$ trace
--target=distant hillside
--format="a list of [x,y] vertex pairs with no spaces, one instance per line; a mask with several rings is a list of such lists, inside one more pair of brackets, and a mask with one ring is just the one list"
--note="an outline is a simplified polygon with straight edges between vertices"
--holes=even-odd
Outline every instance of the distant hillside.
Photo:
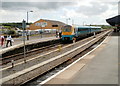
[[86,25],[89,26],[98,26],[104,29],[113,29],[115,27],[108,25]]
[[[22,28],[22,23],[0,23],[0,26],[4,26],[10,28],[17,27],[18,28]],[[29,25],[31,24],[33,23],[29,23]]]

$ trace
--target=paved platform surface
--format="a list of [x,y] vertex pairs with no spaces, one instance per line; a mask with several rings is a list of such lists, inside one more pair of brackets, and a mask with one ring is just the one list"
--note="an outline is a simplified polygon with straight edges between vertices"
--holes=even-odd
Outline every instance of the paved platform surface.
[[118,37],[117,35],[113,33],[112,36],[107,37],[107,38],[103,43],[102,45],[92,52],[76,63],[70,67],[68,68],[64,71],[54,77],[45,83],[46,84],[118,84],[119,80],[118,82]]
[[[58,39],[60,37],[56,38],[54,35],[50,35],[42,36],[42,38],[41,38],[40,34],[39,36],[31,36],[30,35],[29,40],[26,40],[26,44],[28,42],[32,43],[33,42],[40,42],[49,40]],[[13,38],[14,40],[15,41],[11,44],[14,46],[19,44],[23,43],[23,37],[19,37],[21,38]],[[2,48],[0,45],[0,49],[3,49],[8,48],[13,46],[9,46],[11,45],[9,44],[8,46],[10,47],[6,47],[6,41],[4,41],[4,44]]]
[[[52,40],[56,40],[60,38],[58,36],[57,38],[54,36],[43,36],[41,39],[41,36],[31,36],[30,39],[25,41],[26,46],[28,44],[30,44],[35,43],[48,41]],[[5,40],[4,45],[2,48],[0,45],[0,53],[6,52],[12,49],[19,48],[17,47],[23,46],[24,42],[23,43],[23,38],[21,37],[19,38],[12,38],[14,39],[14,43],[13,41],[12,46],[8,45],[10,47],[6,47],[6,42]]]

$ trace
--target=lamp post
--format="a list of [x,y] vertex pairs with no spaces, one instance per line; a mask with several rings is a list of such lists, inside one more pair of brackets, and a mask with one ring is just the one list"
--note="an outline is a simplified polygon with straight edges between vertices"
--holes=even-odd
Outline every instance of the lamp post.
[[[30,12],[34,12],[32,11],[27,11],[27,26],[28,24],[28,13]],[[29,40],[29,36],[28,31],[27,29],[27,40]]]
[[85,26],[85,21],[83,21],[83,26]]
[[120,1],[118,1],[118,15],[120,15]]
[[74,20],[72,18],[72,25],[74,25]]
[[25,42],[25,34],[26,22],[24,19],[22,22],[23,33],[23,37],[24,49],[24,61],[26,64],[26,58],[25,60],[26,55]]
[[[118,17],[120,14],[120,0],[119,0],[118,5]],[[120,23],[118,18],[119,25],[118,27],[118,31],[120,31]]]
[[70,18],[67,18],[66,20],[66,24],[68,24],[68,20],[70,20]]

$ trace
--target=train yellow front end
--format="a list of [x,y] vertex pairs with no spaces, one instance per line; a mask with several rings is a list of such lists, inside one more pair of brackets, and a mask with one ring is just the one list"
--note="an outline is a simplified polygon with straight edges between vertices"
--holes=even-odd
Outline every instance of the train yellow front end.
[[64,41],[73,40],[74,36],[75,38],[74,32],[74,28],[72,26],[68,25],[67,25],[63,27],[62,28],[62,40]]

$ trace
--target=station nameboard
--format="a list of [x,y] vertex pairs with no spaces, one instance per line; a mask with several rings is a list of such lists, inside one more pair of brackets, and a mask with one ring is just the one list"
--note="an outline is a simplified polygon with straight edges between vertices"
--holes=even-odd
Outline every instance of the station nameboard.
[[36,26],[46,27],[47,26],[47,22],[41,22],[39,23],[35,23],[35,27]]

